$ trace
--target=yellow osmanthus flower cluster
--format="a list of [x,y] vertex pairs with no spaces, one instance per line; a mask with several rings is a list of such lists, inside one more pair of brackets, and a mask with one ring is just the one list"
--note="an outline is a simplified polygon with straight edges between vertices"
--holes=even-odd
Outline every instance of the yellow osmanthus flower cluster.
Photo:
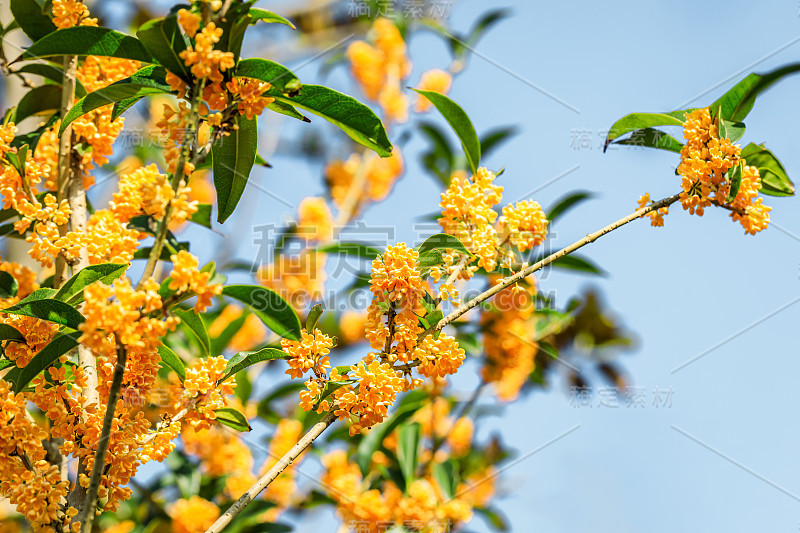
[[404,171],[404,165],[401,150],[395,146],[391,156],[386,158],[373,157],[365,158],[358,154],[352,154],[346,161],[334,160],[325,167],[325,175],[334,204],[340,208],[344,206],[349,197],[353,182],[359,172],[365,172],[365,181],[357,199],[357,207],[367,202],[378,202],[384,200],[391,191],[394,184]]
[[234,53],[214,49],[214,45],[220,41],[223,33],[223,28],[217,28],[214,22],[209,22],[198,33],[199,21],[200,16],[193,13],[185,14],[178,20],[182,23],[188,23],[183,28],[195,41],[194,45],[181,52],[180,57],[191,70],[192,74],[198,79],[207,79],[210,83],[219,84],[223,81],[223,72],[234,67]]
[[172,506],[169,511],[172,522],[171,526],[173,533],[202,533],[215,522],[220,515],[220,510],[217,505],[199,496],[192,496],[188,499],[178,499]]
[[119,181],[118,192],[114,193],[110,205],[111,210],[120,222],[126,223],[135,216],[143,214],[151,216],[156,220],[162,220],[167,205],[171,203],[173,207],[171,218],[171,223],[180,224],[192,216],[197,210],[197,201],[188,200],[191,194],[191,188],[183,182],[176,193],[172,187],[168,175],[160,173],[155,163],[145,167],[141,167],[122,175]]
[[468,500],[460,495],[455,498],[448,498],[434,479],[428,476],[412,481],[404,494],[393,481],[385,481],[381,488],[369,488],[357,465],[349,461],[345,450],[335,450],[324,457],[322,462],[326,470],[322,477],[322,483],[326,488],[329,496],[336,502],[338,515],[344,523],[356,523],[371,533],[385,531],[388,525],[404,526],[413,531],[447,531],[472,519],[472,506]]
[[405,122],[408,117],[408,98],[402,91],[402,82],[410,74],[412,65],[407,55],[406,44],[398,28],[391,20],[382,17],[375,20],[369,34],[372,44],[365,41],[354,41],[348,48],[346,54],[351,64],[351,70],[367,98],[378,101],[382,107],[387,122]]
[[[481,322],[484,333],[484,346],[486,358],[481,374],[484,381],[493,385],[497,397],[503,401],[514,401],[535,368],[535,359],[538,349],[537,343],[533,340],[536,333],[535,306],[534,296],[537,291],[532,277],[514,287],[505,289],[496,295],[492,308],[482,313]],[[498,278],[493,278],[493,282],[498,282]]]
[[300,238],[309,241],[326,242],[332,239],[333,235],[333,220],[331,212],[325,199],[321,197],[306,197],[299,203],[298,208],[297,233]]
[[229,396],[233,394],[236,385],[234,376],[230,376],[223,383],[218,381],[223,377],[227,362],[223,356],[219,356],[195,360],[186,370],[186,375],[184,381],[175,385],[173,389],[173,408],[177,413],[185,409],[186,413],[183,418],[194,430],[208,429],[216,419],[216,410],[228,406],[229,402]]
[[[175,174],[187,132],[190,128],[189,120],[190,108],[186,102],[180,101],[177,110],[169,103],[163,103],[163,114],[155,124],[158,131],[159,140],[163,141],[163,157],[167,164],[167,169],[171,176]],[[194,165],[189,161],[184,162],[184,175],[189,176],[194,172]]]
[[80,25],[87,26],[97,26],[97,18],[89,18],[89,9],[79,0],[53,0],[52,5],[53,19],[53,23],[60,29],[72,27]]
[[[681,150],[681,162],[676,170],[682,178],[680,200],[683,208],[692,214],[703,215],[705,208],[713,205],[729,209],[733,220],[739,222],[747,233],[752,235],[766,228],[769,222],[771,207],[764,205],[759,193],[762,186],[758,168],[748,165],[745,159],[741,157],[742,148],[727,138],[720,138],[719,119],[712,119],[709,108],[701,108],[686,114],[684,125],[684,136],[686,143]],[[732,186],[730,174],[735,171],[738,165],[741,173],[740,185],[734,198],[728,202]],[[665,208],[649,213],[652,226],[663,226],[663,215],[669,211]],[[640,208],[652,203],[649,194],[644,194],[638,201]]]
[[194,308],[196,314],[204,311],[211,305],[213,297],[221,294],[223,286],[219,283],[209,283],[212,276],[211,271],[199,271],[199,260],[188,251],[182,250],[170,257],[173,264],[173,269],[171,273],[168,288],[182,294],[189,293],[195,294],[197,298]]
[[330,365],[329,353],[334,344],[333,339],[323,333],[317,328],[312,333],[302,330],[300,342],[285,338],[281,340],[281,345],[285,352],[291,357],[288,362],[289,368],[285,373],[292,378],[302,378],[306,372],[311,371],[318,377],[325,375]]

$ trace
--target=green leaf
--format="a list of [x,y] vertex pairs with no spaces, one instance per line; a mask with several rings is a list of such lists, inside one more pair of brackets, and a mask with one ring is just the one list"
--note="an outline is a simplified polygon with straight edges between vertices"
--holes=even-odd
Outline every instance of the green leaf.
[[417,262],[417,267],[423,278],[427,276],[432,268],[436,267],[444,263],[444,259],[441,250],[433,249],[419,255]]
[[[30,63],[20,67],[16,72],[23,73],[27,73],[37,75],[51,81],[60,86],[63,82],[63,68],[49,63]],[[76,85],[75,90],[75,95],[79,98],[85,96],[87,91],[83,85],[79,80],[75,80]]]
[[286,96],[273,87],[266,95],[274,98],[279,101],[310,112],[327,120],[341,129],[356,142],[373,150],[382,157],[387,157],[391,155],[392,146],[388,139],[384,125],[371,109],[352,97],[323,86],[313,85],[303,85],[301,93],[295,96]]
[[294,73],[286,67],[278,63],[268,60],[260,58],[250,58],[239,61],[236,67],[236,77],[240,77],[256,79],[270,83],[274,89],[290,96],[296,95],[301,89],[302,85],[300,81]]
[[17,341],[26,342],[25,337],[17,330],[11,326],[4,324],[0,324],[0,341]]
[[40,115],[57,112],[60,108],[61,92],[61,87],[53,85],[43,85],[34,88],[27,92],[20,100],[15,110],[13,120],[17,123],[31,116]]
[[211,229],[212,225],[211,221],[211,217],[212,205],[210,204],[202,203],[197,205],[197,210],[189,219],[189,221],[207,228]]
[[137,96],[135,97],[127,98],[114,103],[112,110],[111,117],[112,122],[118,118],[123,114],[131,107],[140,101],[145,96]]
[[269,23],[278,23],[286,25],[293,29],[296,29],[295,25],[291,22],[283,17],[265,9],[255,8],[250,8],[249,13],[251,20],[250,24],[254,24],[258,21],[263,21]]
[[298,112],[295,108],[290,105],[278,101],[274,101],[265,108],[274,112],[299,120],[308,123],[312,122],[305,116]]
[[62,333],[57,335],[43,348],[36,354],[26,366],[20,369],[14,381],[14,391],[19,392],[25,388],[39,373],[43,371],[55,362],[60,357],[78,345],[78,339],[81,334],[77,333],[66,334]]
[[186,369],[183,361],[175,352],[166,345],[163,344],[158,347],[158,352],[161,359],[161,362],[176,372],[181,382],[185,380]]
[[454,460],[451,459],[443,463],[438,463],[434,464],[432,469],[434,478],[437,482],[445,495],[449,499],[454,498],[458,484],[458,473]]
[[795,187],[792,181],[788,176],[784,167],[773,153],[762,145],[751,143],[742,149],[741,157],[746,159],[747,165],[754,166],[758,168],[761,179],[762,187],[761,192],[768,195],[775,196],[793,196],[795,192]]
[[474,175],[480,163],[481,153],[481,145],[474,127],[466,112],[457,104],[453,100],[442,94],[437,92],[412,89],[429,100],[444,117],[461,141],[467,160],[470,169]]
[[257,122],[256,118],[250,119],[240,115],[236,115],[233,122],[238,125],[238,129],[231,130],[229,135],[223,137],[220,141],[213,144],[211,150],[213,170],[213,181],[217,193],[218,211],[217,219],[219,223],[224,223],[234,211],[244,191],[255,160],[258,139]]
[[10,0],[10,9],[14,18],[24,33],[34,42],[57,29],[50,16],[51,9],[46,6],[50,3],[34,0]]
[[210,342],[208,332],[202,319],[192,310],[175,309],[173,313],[180,319],[182,323],[186,325],[193,335],[198,341],[203,351],[203,355],[207,356],[210,355]]
[[517,133],[517,127],[505,127],[492,130],[483,135],[480,140],[482,158],[484,157],[498,146],[509,138]]
[[42,288],[35,291],[16,304],[0,311],[0,313],[28,316],[60,324],[75,329],[84,321],[84,317],[75,309],[71,306],[61,301],[52,299],[56,291],[53,289]]
[[185,65],[179,54],[186,49],[189,43],[187,38],[179,28],[176,14],[165,17],[148,21],[141,25],[137,31],[137,37],[152,56],[168,70],[188,82],[192,79],[189,67]]
[[398,443],[398,459],[403,476],[408,487],[415,478],[421,435],[421,426],[419,422],[413,422],[400,427]]
[[6,271],[0,271],[0,299],[7,299],[16,296],[19,288],[16,278]]
[[299,318],[291,306],[277,293],[265,287],[250,285],[229,285],[223,288],[222,294],[246,304],[266,326],[279,335],[292,340],[299,340],[301,329]]
[[469,252],[460,240],[454,236],[443,233],[439,233],[427,238],[417,249],[420,255],[424,254],[432,250],[439,250],[443,252],[449,250],[453,250],[459,253],[465,254],[469,254]]
[[55,299],[66,303],[74,307],[84,301],[84,289],[89,285],[99,282],[109,285],[115,280],[121,277],[128,268],[128,264],[110,263],[91,265],[84,268],[65,282],[54,296]]
[[709,106],[713,112],[721,108],[723,118],[733,121],[743,121],[749,113],[753,106],[757,96],[782,78],[800,71],[800,63],[793,63],[764,74],[751,73]]
[[257,351],[251,351],[239,352],[230,359],[227,364],[222,378],[219,379],[218,384],[223,382],[236,373],[253,365],[264,361],[280,359],[288,359],[290,356],[285,352],[276,348],[268,347]]
[[731,142],[735,142],[742,138],[745,132],[745,124],[741,122],[734,122],[720,118],[719,123],[719,134],[720,138],[728,138]]
[[309,312],[306,319],[306,324],[305,328],[308,333],[312,334],[314,330],[319,319],[323,312],[323,308],[321,304],[315,304]]
[[730,183],[730,190],[728,195],[726,199],[726,203],[729,203],[735,199],[737,195],[740,188],[742,175],[742,164],[738,164],[727,172]]
[[577,271],[602,276],[606,275],[604,271],[592,261],[582,256],[574,254],[570,254],[559,259],[550,264],[554,267]]
[[648,127],[648,128],[639,129],[632,132],[630,137],[613,141],[614,144],[653,148],[679,153],[684,145],[672,136],[660,130]]
[[656,126],[683,126],[685,119],[685,113],[691,110],[685,110],[683,111],[675,111],[668,113],[632,113],[620,119],[612,125],[606,138],[604,146],[604,152],[610,143],[621,136],[635,131],[640,129],[649,128]]
[[228,407],[217,409],[215,412],[217,421],[237,431],[244,432],[248,432],[252,430],[252,428],[249,424],[245,415],[236,409]]
[[129,77],[111,84],[87,95],[74,104],[62,121],[60,128],[60,134],[73,121],[83,115],[95,109],[114,103],[153,94],[167,94],[172,92],[171,87],[165,81],[166,71],[161,67],[154,65],[150,65],[141,69]]
[[547,214],[547,219],[551,224],[569,210],[575,207],[581,203],[594,197],[593,193],[585,191],[577,191],[579,192],[570,193],[564,197],[560,198]]
[[502,532],[510,531],[510,528],[507,519],[498,511],[492,508],[474,507],[473,509],[485,519],[491,526],[494,530]]
[[487,12],[476,21],[470,31],[466,40],[470,44],[470,48],[473,48],[481,37],[494,25],[503,19],[511,16],[511,10],[504,8],[499,8]]
[[77,26],[72,28],[59,29],[34,42],[21,56],[22,60],[71,55],[86,56],[90,55],[128,59],[152,64],[153,58],[138,39],[120,32],[106,28],[86,26]]
[[376,248],[363,244],[355,242],[336,242],[316,248],[319,251],[328,254],[335,254],[371,260],[374,260],[379,254],[380,256],[382,252]]

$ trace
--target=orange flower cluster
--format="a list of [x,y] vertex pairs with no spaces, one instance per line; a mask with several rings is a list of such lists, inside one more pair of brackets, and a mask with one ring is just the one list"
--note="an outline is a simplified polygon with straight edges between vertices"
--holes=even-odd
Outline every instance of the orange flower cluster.
[[97,26],[97,18],[89,18],[89,9],[79,0],[53,0],[52,5],[53,19],[53,23],[60,29],[72,27],[80,25],[85,26]]
[[407,56],[406,45],[398,28],[392,21],[386,18],[377,18],[374,23],[370,32],[372,44],[362,41],[354,41],[348,48],[346,54],[351,64],[352,73],[367,97],[380,103],[387,121],[405,122],[408,117],[408,99],[401,90],[402,81],[410,74],[412,66]]
[[504,206],[501,221],[508,233],[510,241],[521,253],[543,243],[547,236],[548,221],[540,204],[531,200],[525,200],[514,205]]
[[[486,360],[481,373],[484,382],[493,384],[497,397],[503,401],[511,401],[515,399],[535,368],[535,357],[539,347],[534,340],[536,332],[534,297],[536,288],[532,277],[514,286],[503,290],[495,298],[493,309],[484,312],[481,321],[484,332],[483,338]],[[496,283],[501,280],[493,279]]]
[[75,235],[86,248],[90,264],[108,263],[129,263],[132,259],[140,241],[147,237],[147,234],[139,231],[134,228],[130,228],[109,209],[101,209],[94,212],[87,222],[86,232],[82,234],[71,233],[67,236]]
[[111,202],[111,210],[119,221],[125,223],[135,216],[143,214],[149,215],[158,220],[162,220],[167,205],[172,203],[173,209],[170,221],[177,224],[183,223],[197,211],[197,202],[189,200],[191,193],[191,188],[182,181],[177,193],[173,191],[168,175],[160,173],[156,165],[152,164],[145,167],[140,167],[121,176],[119,181],[118,192],[114,193]]
[[332,338],[322,333],[319,329],[315,329],[313,334],[303,330],[300,341],[295,341],[285,338],[281,340],[281,345],[284,350],[291,358],[288,362],[290,368],[284,372],[292,378],[300,378],[311,369],[317,377],[324,376],[330,366],[329,354],[334,342]]
[[[399,148],[395,147],[390,157],[386,158],[371,157],[364,159],[358,154],[351,155],[347,161],[336,160],[326,165],[325,176],[328,183],[333,201],[340,208],[344,206],[350,194],[352,184],[359,172],[365,172],[365,182],[358,197],[357,205],[362,205],[366,202],[378,202],[383,200],[387,197],[396,181],[402,174],[404,170],[403,158]],[[362,170],[361,165],[366,165]]]
[[322,461],[326,469],[321,480],[329,495],[337,503],[337,512],[343,522],[363,524],[366,532],[377,533],[386,530],[387,524],[395,524],[416,531],[434,531],[449,530],[472,519],[472,505],[460,495],[454,499],[447,498],[435,480],[429,476],[415,480],[409,485],[405,494],[391,481],[385,481],[380,491],[378,488],[368,489],[357,464],[348,461],[345,450],[336,450],[325,456]]
[[[180,158],[182,147],[186,137],[186,132],[189,131],[189,122],[190,108],[187,103],[182,101],[180,102],[177,110],[169,104],[163,103],[163,114],[160,119],[156,122],[155,126],[159,131],[159,138],[164,141],[163,156],[167,164],[167,169],[170,174],[174,175],[177,169],[178,162]],[[191,175],[194,170],[194,165],[187,160],[184,165],[184,174],[187,176]]]
[[215,410],[228,406],[228,396],[233,394],[235,386],[235,377],[231,376],[223,382],[218,383],[222,376],[228,361],[222,356],[195,360],[187,369],[184,381],[174,387],[173,402],[174,411],[188,410],[183,419],[196,430],[209,429],[216,418]]
[[253,79],[235,78],[226,84],[227,89],[231,95],[233,100],[238,102],[237,108],[240,115],[246,115],[248,119],[259,116],[265,108],[274,102],[274,98],[262,96],[272,87],[270,83]]
[[258,279],[265,286],[275,291],[280,295],[298,312],[306,309],[310,302],[322,298],[326,276],[325,272],[326,254],[309,249],[305,249],[296,256],[280,255],[274,262],[259,270]]
[[[209,83],[220,84],[223,80],[222,72],[234,67],[234,53],[214,49],[214,45],[218,43],[223,33],[223,29],[216,27],[215,23],[209,22],[197,33],[198,21],[196,23],[195,17],[199,19],[199,15],[194,14],[190,15],[184,14],[183,18],[179,19],[180,24],[187,22],[189,26],[182,26],[189,36],[194,38],[195,43],[180,53],[180,57],[191,70],[192,74],[198,79],[208,79]],[[193,29],[195,33],[190,33]]]
[[182,294],[193,293],[198,298],[194,306],[195,313],[201,313],[211,305],[213,297],[222,293],[222,284],[218,283],[209,284],[212,274],[209,270],[202,272],[198,269],[200,261],[188,251],[182,250],[170,257],[173,264],[173,269],[171,273],[168,288]]
[[[757,168],[747,165],[745,160],[741,157],[741,146],[732,143],[729,139],[719,137],[718,121],[712,121],[711,114],[708,108],[702,108],[687,114],[684,126],[684,137],[687,141],[681,151],[681,162],[677,170],[682,177],[682,185],[681,202],[684,209],[702,216],[704,209],[712,204],[730,209],[732,218],[740,223],[748,234],[754,234],[766,228],[769,222],[770,207],[763,205],[763,199],[757,195],[761,187],[761,181]],[[735,198],[730,202],[726,202],[732,187],[728,175],[737,165],[741,165],[741,184]]]
[[414,353],[415,357],[421,362],[418,368],[418,372],[422,375],[430,378],[437,377],[444,377],[447,375],[454,374],[462,364],[465,358],[465,351],[460,348],[456,340],[444,333],[442,333],[436,338],[432,335],[428,335],[416,349]]
[[298,211],[297,232],[300,238],[310,241],[327,242],[333,237],[333,220],[331,212],[324,198],[320,197],[306,197],[298,204]]
[[[417,90],[432,91],[444,94],[448,93],[452,84],[452,76],[447,72],[437,68],[433,68],[423,73],[417,86]],[[429,110],[432,104],[426,97],[419,95],[415,107],[415,111],[419,113],[425,112]]]
[[[658,227],[663,227],[664,222],[663,220],[663,216],[668,214],[669,210],[668,206],[650,212],[646,215],[651,219],[651,226]],[[638,199],[638,207],[643,208],[653,203],[648,192],[646,193]]]
[[188,499],[179,499],[172,506],[169,513],[172,520],[171,528],[173,533],[202,533],[215,522],[220,515],[220,510],[217,505],[199,496],[193,496]]

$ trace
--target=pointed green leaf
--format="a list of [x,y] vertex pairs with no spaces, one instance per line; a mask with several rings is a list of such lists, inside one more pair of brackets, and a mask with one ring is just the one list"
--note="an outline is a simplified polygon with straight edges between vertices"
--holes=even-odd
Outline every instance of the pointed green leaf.
[[152,56],[168,70],[180,77],[185,81],[191,81],[192,77],[189,69],[179,55],[182,51],[186,50],[189,43],[187,38],[179,28],[176,14],[165,17],[148,21],[141,25],[137,31],[137,37]]
[[43,85],[34,88],[27,92],[20,100],[15,110],[13,119],[17,124],[26,118],[33,116],[56,113],[60,109],[61,91],[61,87],[54,85]]
[[308,123],[312,122],[305,116],[300,113],[292,106],[282,102],[274,101],[265,108],[277,113]]
[[382,253],[381,251],[376,248],[363,244],[355,242],[338,242],[318,247],[317,250],[326,254],[342,255],[372,260]]
[[267,347],[257,351],[251,351],[239,352],[230,359],[227,364],[222,378],[219,379],[218,383],[222,383],[231,376],[257,363],[270,360],[283,359],[288,359],[290,356],[285,352],[279,349],[270,347]]
[[747,165],[758,168],[761,179],[762,188],[761,192],[768,195],[775,196],[793,196],[795,192],[795,187],[782,164],[773,153],[762,145],[751,143],[742,149],[741,157],[746,159]]
[[47,3],[34,0],[10,0],[10,9],[15,20],[26,35],[34,42],[57,29],[51,18],[51,10],[46,7]]
[[250,58],[239,61],[236,67],[236,77],[257,79],[271,84],[273,88],[281,92],[290,96],[295,96],[302,86],[300,81],[294,73],[286,67],[278,63],[268,60],[260,58]]
[[66,334],[62,333],[57,335],[43,348],[32,358],[26,366],[17,370],[19,371],[14,382],[14,391],[19,392],[27,386],[39,373],[43,371],[55,362],[60,357],[78,345],[78,339],[81,334],[77,333]]
[[76,306],[84,301],[84,290],[87,286],[96,282],[100,282],[109,285],[115,280],[121,277],[128,268],[128,264],[108,263],[87,266],[65,282],[54,296],[55,299],[66,303],[72,306]]
[[197,205],[197,211],[188,219],[192,222],[207,228],[211,229],[212,225],[211,220],[211,215],[212,205],[210,204],[202,203]]
[[219,223],[223,223],[230,217],[241,198],[247,184],[248,179],[255,160],[258,141],[257,121],[255,116],[252,120],[237,114],[233,121],[238,125],[238,129],[231,130],[229,135],[223,136],[221,140],[213,144],[211,149],[213,172],[213,181],[217,194],[218,214],[217,219]]
[[268,10],[257,8],[250,8],[249,13],[251,20],[250,24],[254,24],[258,21],[263,21],[269,23],[278,23],[286,25],[293,29],[296,29],[295,25],[287,19]]
[[143,98],[145,96],[134,96],[136,97],[127,98],[114,103],[112,110],[111,119],[112,122],[118,118],[123,114],[130,108]]
[[458,474],[457,467],[454,460],[451,459],[443,463],[438,463],[434,464],[432,469],[434,478],[436,480],[445,496],[450,499],[454,498],[456,493],[456,489],[458,485]]
[[15,314],[37,318],[56,323],[75,329],[84,321],[84,317],[75,309],[71,306],[61,301],[52,299],[56,291],[53,289],[42,288],[35,291],[16,304],[0,311],[0,313],[9,314]]
[[315,304],[309,312],[307,316],[305,330],[310,334],[312,334],[314,330],[319,319],[323,312],[323,308],[321,304]]
[[279,101],[310,112],[327,120],[341,129],[356,142],[373,150],[382,157],[387,157],[391,155],[392,146],[389,141],[383,124],[371,109],[352,97],[323,86],[313,85],[303,85],[300,94],[293,96],[285,96],[278,90],[273,88],[266,94]]
[[219,422],[237,431],[244,432],[248,432],[252,430],[252,428],[249,424],[244,414],[233,408],[228,407],[215,410],[216,420]]
[[187,327],[198,341],[203,351],[202,355],[207,356],[210,354],[210,342],[208,332],[202,319],[192,310],[175,309],[173,312]]
[[293,340],[300,340],[301,327],[299,319],[293,308],[277,293],[265,287],[250,285],[229,285],[223,288],[222,294],[235,299],[247,305],[265,325],[280,336]]
[[482,158],[485,157],[498,146],[504,142],[509,138],[515,135],[518,131],[516,127],[505,127],[492,130],[483,135],[480,140]]
[[158,352],[162,362],[167,366],[176,372],[181,382],[185,380],[186,369],[184,363],[176,353],[166,345],[163,344],[158,347]]
[[137,38],[106,28],[86,26],[77,26],[69,28],[60,29],[48,34],[35,42],[21,56],[22,60],[38,59],[48,57],[72,55],[85,56],[89,55],[127,59],[148,63],[153,63],[153,58]]
[[412,89],[429,100],[443,116],[450,125],[460,140],[465,153],[470,170],[475,174],[480,163],[481,153],[481,145],[474,127],[468,115],[461,107],[448,97],[438,92]]
[[742,168],[741,164],[738,164],[730,170],[727,174],[730,181],[730,190],[728,195],[726,199],[726,203],[729,203],[735,199],[737,195],[740,188],[742,176]]
[[87,95],[74,104],[62,121],[60,128],[61,134],[72,121],[95,109],[114,103],[153,94],[166,94],[171,93],[172,89],[165,81],[166,71],[161,67],[154,65],[150,65],[141,69],[128,78],[118,81]]
[[604,276],[605,272],[592,261],[582,256],[574,254],[570,254],[559,259],[551,263],[553,267],[576,271],[595,275]]
[[7,299],[16,296],[19,287],[16,278],[6,271],[0,271],[0,299]]
[[621,136],[635,131],[640,129],[649,128],[656,126],[683,126],[685,113],[689,110],[666,113],[632,113],[620,119],[612,125],[606,138],[604,145],[604,152],[610,143]]
[[672,136],[660,130],[648,127],[631,132],[631,136],[624,139],[619,139],[612,142],[614,144],[653,148],[679,153],[684,145]]
[[17,330],[11,326],[4,324],[0,324],[0,341],[18,341],[25,342],[26,340],[24,336]]
[[720,108],[723,118],[733,121],[743,121],[752,109],[757,96],[782,78],[800,71],[800,63],[794,63],[763,74],[751,73],[729,90],[713,103],[709,107],[713,110]]
[[439,233],[428,238],[417,248],[420,255],[428,252],[432,250],[439,250],[443,252],[451,250],[464,254],[469,254],[469,252],[461,241],[454,236],[443,233]]

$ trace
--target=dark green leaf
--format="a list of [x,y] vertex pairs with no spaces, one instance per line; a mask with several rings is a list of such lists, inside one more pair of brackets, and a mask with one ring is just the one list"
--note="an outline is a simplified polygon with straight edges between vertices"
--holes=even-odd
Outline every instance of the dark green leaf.
[[251,18],[251,24],[254,24],[258,21],[262,20],[268,23],[278,23],[286,25],[294,29],[296,29],[293,23],[283,17],[265,9],[256,8],[252,8],[248,11]]
[[601,276],[606,275],[604,271],[592,261],[579,255],[574,254],[570,254],[559,259],[550,264],[554,267],[577,271]]
[[220,378],[219,383],[223,382],[231,376],[248,367],[263,361],[282,359],[286,359],[290,357],[286,352],[276,348],[267,347],[257,351],[243,352],[239,352],[230,359],[227,364],[222,378]]
[[176,353],[166,345],[163,344],[157,349],[162,362],[167,366],[176,372],[181,382],[185,381],[185,373],[186,371],[184,363]]
[[504,127],[487,132],[480,140],[482,158],[484,157],[507,139],[517,133],[517,128],[513,127]]
[[593,193],[585,191],[577,191],[579,192],[570,193],[557,201],[555,205],[551,208],[547,214],[548,221],[552,224],[555,220],[559,218],[570,209],[575,207],[579,204],[594,197]]
[[[57,66],[49,63],[30,63],[20,67],[17,72],[37,75],[51,81],[60,86],[63,82],[63,68]],[[79,80],[75,80],[76,85],[75,90],[75,95],[79,98],[85,96],[87,91],[83,85]]]
[[417,248],[420,255],[428,252],[432,250],[439,250],[443,252],[449,250],[453,250],[459,253],[465,254],[469,254],[469,252],[460,240],[454,236],[443,233],[439,233],[428,238]]
[[505,532],[510,530],[510,528],[507,519],[498,511],[492,508],[474,507],[473,509],[485,519],[495,531]]
[[0,310],[0,313],[28,316],[60,324],[75,329],[84,321],[84,317],[75,309],[71,306],[61,301],[52,299],[56,291],[53,289],[42,288],[35,291],[16,304],[3,310]]
[[202,319],[192,310],[175,309],[173,312],[180,319],[182,323],[186,325],[191,332],[198,341],[203,351],[203,355],[207,356],[210,355],[210,342],[208,332]]
[[656,126],[682,126],[685,120],[684,115],[689,110],[666,113],[633,113],[625,116],[614,123],[610,129],[604,144],[604,151],[607,149],[608,145],[616,139],[624,135],[633,131]]
[[20,369],[14,382],[14,391],[19,392],[25,388],[39,373],[43,371],[55,362],[60,357],[78,345],[79,333],[65,334],[62,333],[57,335],[43,348],[36,354],[26,366]]
[[18,123],[28,117],[50,113],[54,113],[58,111],[60,107],[61,93],[61,87],[53,85],[43,85],[34,88],[29,91],[22,97],[17,105],[14,115],[14,121]]
[[303,85],[300,94],[291,97],[284,95],[278,90],[273,88],[266,94],[278,101],[303,109],[324,118],[341,129],[356,142],[373,150],[384,158],[391,155],[392,146],[388,139],[384,126],[380,120],[370,108],[350,96],[338,92],[327,87],[315,85]]
[[236,67],[236,77],[252,78],[270,83],[274,89],[293,97],[302,87],[301,82],[293,72],[281,64],[268,60],[260,58],[251,58],[240,60]]
[[752,73],[734,86],[708,107],[714,112],[721,108],[723,118],[734,121],[743,121],[749,113],[753,106],[757,96],[782,78],[800,71],[800,63],[794,63],[763,74]]
[[7,299],[16,296],[19,287],[16,278],[6,271],[0,271],[0,299]]
[[381,251],[376,248],[356,242],[338,242],[325,245],[316,249],[327,254],[335,254],[372,260],[382,253]]
[[109,285],[115,280],[121,277],[128,268],[128,264],[110,263],[106,263],[87,266],[64,283],[55,295],[54,298],[75,307],[84,300],[84,289],[89,285],[99,282]]
[[60,128],[61,134],[72,121],[93,110],[110,104],[148,95],[170,93],[172,90],[165,80],[166,72],[163,68],[155,65],[150,65],[141,69],[128,78],[116,82],[90,93],[74,104],[62,121]]
[[294,529],[290,526],[282,523],[261,522],[261,523],[248,526],[241,530],[240,533],[289,533]]
[[293,340],[299,340],[301,329],[299,318],[291,306],[277,293],[264,287],[251,285],[230,285],[223,288],[222,294],[248,305],[264,324],[280,336]]
[[218,409],[215,412],[217,421],[237,431],[244,432],[248,432],[252,430],[252,428],[249,424],[244,414],[233,408],[227,407]]
[[130,98],[124,99],[114,103],[112,110],[111,117],[111,121],[114,121],[127,111],[131,107],[145,96],[136,96]]
[[304,115],[300,113],[292,106],[282,102],[278,101],[274,101],[266,107],[268,109],[274,112],[305,122],[310,123],[310,119]]
[[729,203],[735,199],[738,193],[741,184],[742,172],[742,168],[741,164],[737,164],[737,165],[727,172],[730,183],[730,190],[728,195],[726,199],[726,203]]
[[443,463],[438,463],[434,464],[432,469],[434,478],[437,482],[445,495],[448,499],[454,498],[458,484],[457,475],[457,469],[454,460],[451,459]]
[[255,158],[258,141],[257,121],[255,116],[252,120],[237,114],[233,121],[238,125],[238,129],[231,130],[229,135],[223,137],[220,141],[213,144],[211,150],[213,170],[213,181],[217,193],[218,211],[218,223],[224,223],[234,211],[245,189]]
[[182,51],[186,50],[189,43],[186,36],[181,31],[177,22],[177,16],[171,15],[164,18],[151,20],[141,25],[137,31],[137,36],[143,45],[155,59],[168,70],[180,77],[185,81],[191,81],[192,77],[189,69],[179,55]]
[[59,56],[73,55],[84,56],[90,55],[128,59],[152,64],[153,58],[137,38],[107,28],[84,26],[77,26],[72,28],[59,29],[38,40],[24,52],[21,59],[25,60]]
[[24,336],[17,330],[11,326],[4,324],[0,324],[0,341],[18,341],[25,342],[26,340]]
[[511,14],[511,10],[503,8],[492,10],[484,14],[475,22],[466,39],[471,49],[475,46],[480,38],[494,25],[501,20],[510,16]]
[[455,156],[449,142],[444,134],[439,127],[434,124],[427,122],[421,122],[418,129],[430,140],[431,144],[430,149],[426,152],[422,154],[422,162],[430,171],[439,177],[439,179],[444,185],[449,186],[451,176],[454,170]]
[[761,192],[768,195],[775,196],[793,196],[795,192],[795,187],[792,181],[788,176],[784,167],[773,153],[762,145],[751,143],[742,149],[741,157],[746,159],[748,165],[758,168],[761,179],[762,187]]
[[197,210],[189,219],[192,223],[198,224],[204,227],[211,229],[212,225],[211,220],[211,214],[212,206],[213,205],[209,204],[202,203],[197,205]]
[[624,139],[613,140],[613,144],[628,145],[632,146],[654,148],[679,153],[684,145],[672,136],[660,130],[648,127],[631,132],[631,136]]
[[51,10],[46,7],[47,3],[34,0],[10,0],[10,9],[15,20],[26,35],[34,42],[57,29],[51,18],[50,14]]
[[399,463],[407,486],[415,479],[415,473],[417,465],[421,434],[421,426],[419,422],[416,422],[403,425],[400,429],[399,434],[397,454]]
[[319,319],[323,312],[323,308],[321,304],[315,304],[309,312],[306,319],[306,324],[305,328],[308,333],[312,334],[314,330]]
[[474,127],[466,112],[457,104],[452,100],[446,96],[437,92],[412,89],[427,98],[444,117],[461,141],[467,160],[470,169],[474,175],[480,163],[481,153],[481,145]]

